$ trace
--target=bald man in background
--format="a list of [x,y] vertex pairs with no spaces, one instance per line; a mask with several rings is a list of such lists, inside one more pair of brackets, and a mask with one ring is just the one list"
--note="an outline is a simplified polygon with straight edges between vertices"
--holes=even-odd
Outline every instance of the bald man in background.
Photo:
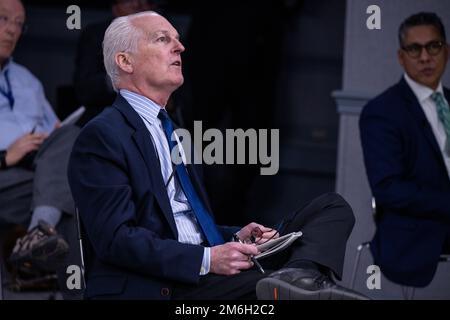
[[[68,240],[56,231],[56,227],[60,228],[74,213],[74,206],[67,180],[66,170],[70,151],[80,128],[71,125],[61,126],[59,120],[45,96],[42,84],[27,68],[13,61],[12,55],[19,39],[25,29],[25,9],[20,0],[0,0],[0,180],[0,228],[8,230],[16,224],[29,229],[23,231],[24,235],[17,240],[9,261],[23,274],[41,276],[48,273],[54,273],[67,256],[70,250]],[[74,230],[76,226],[73,222],[70,226]],[[10,252],[3,252],[5,256]]]

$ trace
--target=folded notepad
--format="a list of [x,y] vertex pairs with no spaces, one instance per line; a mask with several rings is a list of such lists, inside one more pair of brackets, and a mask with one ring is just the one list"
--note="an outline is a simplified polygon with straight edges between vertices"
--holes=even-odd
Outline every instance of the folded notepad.
[[261,259],[269,256],[279,252],[285,249],[291,245],[297,239],[302,236],[302,231],[297,232],[293,232],[280,237],[275,239],[273,239],[256,246],[261,253],[253,257],[257,259]]

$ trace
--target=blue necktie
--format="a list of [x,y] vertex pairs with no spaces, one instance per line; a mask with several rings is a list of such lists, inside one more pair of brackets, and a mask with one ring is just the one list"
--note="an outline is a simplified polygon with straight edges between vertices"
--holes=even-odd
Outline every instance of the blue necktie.
[[[222,244],[225,242],[211,216],[206,209],[198,195],[191,181],[186,168],[183,162],[182,162],[176,166],[176,175],[185,194],[187,199],[208,242],[212,246]],[[171,150],[172,151],[176,144],[176,141],[172,141],[173,127],[172,122],[167,113],[164,109],[161,109],[158,116],[162,123],[163,128]]]

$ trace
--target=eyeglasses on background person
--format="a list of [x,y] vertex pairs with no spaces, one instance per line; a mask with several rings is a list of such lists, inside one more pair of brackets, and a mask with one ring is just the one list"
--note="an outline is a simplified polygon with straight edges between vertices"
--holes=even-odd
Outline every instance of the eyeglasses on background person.
[[25,33],[27,29],[27,26],[24,21],[18,19],[14,20],[13,20],[7,16],[3,15],[0,15],[0,28],[4,28],[5,27],[10,23],[12,23],[17,29],[21,30],[22,33]]
[[446,44],[445,42],[441,41],[431,41],[423,45],[416,43],[411,44],[406,46],[402,46],[402,48],[410,57],[415,59],[419,57],[422,53],[422,50],[425,49],[429,55],[434,56],[438,55],[442,50],[442,49]]

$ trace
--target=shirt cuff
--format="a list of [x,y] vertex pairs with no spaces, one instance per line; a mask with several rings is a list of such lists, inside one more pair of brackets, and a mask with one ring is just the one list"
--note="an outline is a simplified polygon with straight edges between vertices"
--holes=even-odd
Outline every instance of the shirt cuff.
[[201,267],[200,271],[200,275],[205,275],[209,273],[210,269],[210,249],[209,247],[205,247],[204,249],[204,253]]

